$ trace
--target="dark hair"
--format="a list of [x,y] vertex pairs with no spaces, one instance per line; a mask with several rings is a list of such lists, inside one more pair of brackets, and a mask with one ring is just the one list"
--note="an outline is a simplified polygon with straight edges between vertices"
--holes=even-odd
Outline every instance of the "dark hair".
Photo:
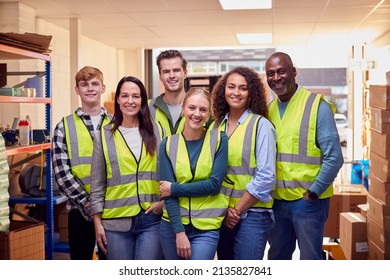
[[231,110],[226,100],[225,95],[225,90],[228,77],[232,74],[236,73],[244,77],[247,83],[248,89],[248,98],[247,109],[250,109],[253,113],[261,115],[269,119],[268,112],[267,97],[265,89],[260,77],[252,68],[244,66],[238,66],[228,72],[218,80],[213,89],[212,94],[212,106],[213,116],[217,123],[219,124],[227,113]]
[[165,59],[169,59],[173,58],[178,57],[182,60],[182,67],[185,72],[187,68],[187,62],[180,51],[176,50],[167,50],[162,52],[157,56],[156,63],[158,67],[159,72],[159,74],[161,70],[160,66],[161,60]]
[[271,59],[275,57],[284,57],[287,62],[290,65],[288,66],[294,67],[293,62],[291,58],[287,53],[281,52],[276,52],[274,53],[268,57],[267,61],[266,62]]
[[126,82],[131,82],[136,84],[140,88],[141,94],[141,108],[138,114],[139,122],[139,131],[142,139],[145,144],[146,148],[148,154],[152,155],[156,152],[157,142],[157,138],[154,132],[152,120],[150,112],[148,105],[148,100],[147,93],[146,89],[144,85],[138,78],[132,76],[128,76],[122,78],[118,83],[116,90],[115,96],[114,109],[114,115],[111,123],[114,124],[112,130],[111,130],[113,134],[123,122],[123,114],[120,108],[119,104],[117,100],[119,98],[120,92],[122,85]]

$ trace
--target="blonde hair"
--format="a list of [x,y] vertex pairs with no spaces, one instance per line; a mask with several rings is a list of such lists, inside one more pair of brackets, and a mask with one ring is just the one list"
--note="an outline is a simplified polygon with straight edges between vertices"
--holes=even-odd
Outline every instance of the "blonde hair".
[[211,110],[211,96],[209,92],[205,89],[200,87],[191,87],[186,93],[186,94],[183,100],[183,107],[186,103],[186,102],[188,99],[190,97],[197,94],[201,94],[205,96],[208,101],[210,106],[209,107]]

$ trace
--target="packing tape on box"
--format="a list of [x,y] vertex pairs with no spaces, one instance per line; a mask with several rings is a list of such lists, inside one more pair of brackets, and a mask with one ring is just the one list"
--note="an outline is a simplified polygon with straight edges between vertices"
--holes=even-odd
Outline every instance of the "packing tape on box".
[[358,221],[361,222],[366,222],[357,215],[353,213],[348,212],[347,214],[352,218],[353,218]]

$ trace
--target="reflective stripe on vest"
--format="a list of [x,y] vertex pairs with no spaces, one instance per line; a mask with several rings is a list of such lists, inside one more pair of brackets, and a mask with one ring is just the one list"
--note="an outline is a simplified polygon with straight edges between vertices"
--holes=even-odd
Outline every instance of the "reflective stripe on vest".
[[157,166],[157,155],[148,155],[145,146],[142,142],[142,149],[139,161],[137,161],[127,144],[119,130],[116,130],[113,135],[111,131],[112,125],[107,125],[102,130],[102,143],[106,165],[107,179],[107,187],[102,218],[107,219],[125,217],[131,217],[137,215],[142,209],[146,210],[150,205],[160,199],[158,184],[158,178],[156,170]]
[[[251,113],[245,121],[237,126],[236,130],[229,136],[229,145],[228,166],[226,175],[227,179],[224,180],[223,185],[225,188],[230,189],[231,194],[230,195],[229,206],[234,207],[246,191],[246,187],[255,174],[257,169],[255,148],[256,146],[257,126],[258,122],[262,116]],[[273,199],[268,202],[262,202],[260,201],[253,205],[254,208],[271,208],[273,204]],[[219,129],[225,131],[226,127],[226,123],[220,125]]]
[[316,95],[317,94],[311,93],[307,100],[304,110],[303,114],[299,133],[300,137],[298,145],[299,145],[299,154],[277,153],[277,160],[280,161],[300,163],[310,164],[314,164],[318,165],[322,163],[322,156],[318,157],[315,157],[307,155],[307,148],[309,129],[309,125],[311,112]]
[[[90,193],[90,184],[91,164],[93,148],[93,140],[90,132],[87,127],[83,121],[79,116],[74,113],[64,118],[64,127],[69,159],[70,159],[71,169],[73,176],[80,180],[82,188],[88,193]],[[110,119],[106,114],[103,120],[104,125],[109,123]]]
[[[167,138],[166,150],[176,176],[177,182],[183,184],[207,179],[211,176],[215,155],[220,145],[220,131],[213,129],[206,132],[194,172],[191,169],[191,165],[184,137],[180,134],[173,135]],[[179,197],[180,212],[183,225],[191,224],[195,227],[202,230],[208,230],[219,229],[225,216],[227,209],[229,197],[224,194],[224,190],[221,190],[219,194],[215,195],[207,195],[199,197]],[[163,218],[167,220],[168,214],[164,208]]]
[[173,134],[182,132],[184,128],[184,124],[185,120],[183,117],[180,121],[176,131],[172,131],[171,126],[168,118],[163,111],[162,111],[154,106],[155,100],[156,99],[148,100],[149,104],[149,108],[152,119],[155,121],[158,127],[159,133],[159,140],[161,140],[168,136],[170,136]]
[[[276,199],[294,200],[302,198],[313,183],[320,170],[323,159],[322,151],[317,147],[315,142],[317,117],[319,104],[322,96],[310,92],[302,88],[290,100],[282,119],[280,117],[277,99],[271,103],[269,112],[272,121],[275,126],[278,137],[277,144],[278,148],[277,157],[277,170],[276,175],[277,179],[275,195]],[[320,197],[322,198],[331,196],[333,192],[332,184]]]

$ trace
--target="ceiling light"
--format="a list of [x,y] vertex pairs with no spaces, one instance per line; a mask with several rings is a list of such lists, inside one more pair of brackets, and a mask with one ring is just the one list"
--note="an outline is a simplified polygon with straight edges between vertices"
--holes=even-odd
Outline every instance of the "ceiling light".
[[270,33],[252,33],[250,34],[236,34],[236,36],[238,40],[241,44],[271,44],[272,42],[272,34]]
[[272,7],[272,0],[223,0],[219,0],[219,1],[221,5],[224,10],[236,10],[255,9],[271,9]]

